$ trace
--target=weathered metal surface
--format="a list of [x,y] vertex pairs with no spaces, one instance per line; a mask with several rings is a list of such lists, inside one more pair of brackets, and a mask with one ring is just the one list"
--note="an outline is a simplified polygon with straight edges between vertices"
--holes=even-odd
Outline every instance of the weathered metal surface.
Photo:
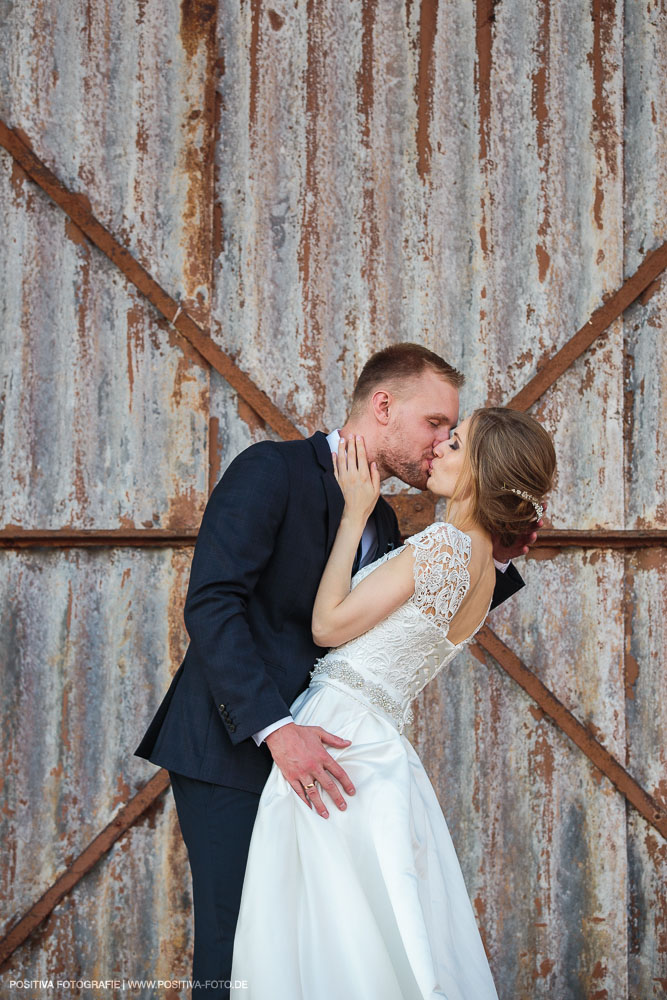
[[[667,232],[667,144],[667,94],[664,86],[655,86],[653,81],[664,80],[667,73],[666,14],[664,4],[652,2],[645,5],[626,4],[626,53],[633,52],[633,59],[626,58],[626,104],[624,158],[625,188],[625,269],[630,273],[645,250],[665,239]],[[626,315],[626,423],[628,438],[627,527],[664,526],[667,522],[667,414],[664,402],[667,385],[667,356],[665,352],[665,320],[667,301],[667,277],[663,276],[645,295],[643,304],[636,304]]]
[[182,5],[176,0],[153,5],[113,1],[91,4],[78,0],[62,3],[40,0],[32,3],[4,4],[0,49],[0,111],[8,124],[24,130],[37,154],[70,190],[86,192],[93,212],[104,226],[121,236],[129,249],[163,287],[182,298],[192,313],[210,306],[210,244],[212,228],[212,162],[209,155],[214,113],[214,79],[212,72],[215,32],[215,6],[195,0]]
[[[17,166],[62,208],[74,228],[80,230],[79,238],[85,237],[104,253],[120,271],[182,336],[205,360],[242,394],[244,399],[285,438],[299,437],[299,433],[260,388],[249,379],[211,339],[207,332],[197,324],[182,303],[174,300],[100,222],[92,213],[86,197],[68,191],[18,135],[0,120],[0,143],[14,159]],[[183,344],[187,358],[191,354]]]
[[[85,193],[95,215],[213,338],[304,433],[341,425],[355,377],[372,348],[413,338],[443,353],[469,375],[461,409],[509,399],[665,238],[665,16],[661,4],[446,0],[398,3],[207,4],[49,3],[2,7],[0,39],[0,117],[24,132],[38,155],[71,190]],[[0,150],[0,212],[9,240],[0,249],[6,293],[3,372],[2,523],[38,530],[73,528],[111,533],[169,529],[186,539],[197,527],[208,491],[238,450],[274,432],[194,352],[184,361],[175,335]],[[585,759],[496,665],[466,656],[422,700],[415,737],[443,804],[490,953],[501,997],[652,997],[665,987],[664,846]],[[490,623],[647,790],[664,802],[659,727],[644,725],[665,681],[655,617],[665,565],[647,557],[552,547],[524,565],[529,587]],[[653,288],[538,401],[534,410],[556,434],[561,470],[547,516],[554,528],[591,537],[664,527],[664,436],[657,418],[666,362],[661,334],[665,292]],[[189,552],[177,551],[179,585],[165,569],[167,552],[142,550],[1,553],[8,592],[16,591],[17,565],[32,614],[23,680],[38,705],[51,660],[81,646],[72,677],[107,709],[114,693],[98,686],[124,654],[95,605],[95,574],[113,592],[123,564],[135,617],[116,632],[134,641],[143,688],[123,693],[129,756],[178,662],[158,636],[162,614],[182,647],[181,602]],[[13,969],[37,973],[59,965],[114,974],[127,959],[140,976],[187,974],[192,935],[187,868],[169,799],[123,839],[14,957]],[[69,759],[59,781],[82,786],[65,822],[44,797],[26,830],[11,816],[10,843],[48,828],[52,838],[24,858],[7,923],[20,916],[155,769],[136,760],[118,761],[117,733],[96,727],[89,709],[79,722],[81,737],[98,741],[107,783]],[[40,721],[35,763],[11,762],[27,801],[43,786],[37,765],[59,751],[68,703],[57,698]],[[105,920],[117,906],[134,916],[113,933]],[[631,614],[623,614],[623,568],[632,570]],[[62,588],[72,584],[73,619],[62,624]],[[122,775],[119,789],[108,790],[112,766]],[[632,673],[636,701],[625,703]]]
[[65,526],[197,528],[207,493],[207,461],[201,445],[207,439],[208,373],[194,358],[194,352],[174,349],[170,333],[141,298],[67,221],[66,217],[13,165],[7,152],[0,150],[0,202],[4,225],[16,238],[2,247],[2,283],[4,291],[3,438],[0,467],[5,488],[0,502],[2,524],[56,529]]
[[[667,96],[664,85],[654,85],[667,74],[667,14],[663,3],[625,4],[625,77],[626,99],[624,157],[625,195],[625,270],[630,273],[646,249],[656,245],[667,236]],[[667,282],[663,276],[625,316],[626,527],[664,528],[667,520],[667,418],[664,399],[667,386],[667,352],[665,348],[665,319],[667,303]],[[667,800],[667,772],[665,690],[667,686],[665,578],[667,567],[663,549],[626,555],[625,681],[629,771],[664,805]],[[663,997],[667,992],[667,848],[664,841],[652,834],[642,819],[629,812],[627,832],[629,892],[628,969],[629,995],[636,998]]]
[[[628,736],[627,765],[632,774],[665,807],[667,803],[667,709],[664,695],[667,670],[667,601],[665,594],[665,577],[667,570],[667,557],[664,549],[644,551],[626,556],[626,644],[625,657],[626,721]],[[667,989],[667,843],[631,811],[628,816],[629,933],[628,949],[631,996],[642,997],[664,996]]]
[[[181,610],[191,555],[187,552],[116,550],[3,553],[0,608],[3,675],[1,702],[3,742],[4,807],[1,816],[3,841],[8,847],[1,873],[4,933],[40,896],[131,797],[134,788],[153,775],[155,768],[130,756],[145,728],[146,712],[156,707],[185,649]],[[124,954],[132,939],[154,942],[128,974],[141,976],[147,956],[157,951],[154,922],[142,918],[142,901],[162,892],[181,893],[183,875],[170,856],[163,867],[147,869],[144,855],[162,852],[166,834],[173,840],[173,817],[157,822],[156,814],[132,835],[139,843],[158,838],[132,858],[130,837],[117,842],[101,867],[95,868],[49,918],[50,934],[30,940],[14,955],[3,975],[6,981],[27,970],[61,975],[126,968]],[[120,910],[125,911],[127,942],[124,947],[112,927]],[[96,939],[104,945],[96,954]]]
[[625,798],[662,837],[667,840],[667,812],[652,795],[647,792],[593,734],[589,726],[583,724],[577,718],[541,679],[486,625],[476,633],[473,653],[486,663],[486,653],[490,655],[521,688],[533,699],[538,710],[578,747],[603,776],[607,778]]

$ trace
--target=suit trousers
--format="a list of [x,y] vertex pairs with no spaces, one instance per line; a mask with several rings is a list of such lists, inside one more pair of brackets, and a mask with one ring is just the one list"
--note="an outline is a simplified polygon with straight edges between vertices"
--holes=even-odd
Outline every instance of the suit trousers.
[[234,935],[238,918],[243,883],[251,836],[260,798],[259,793],[218,785],[169,771],[179,823],[188,854],[191,869],[194,916],[194,952],[192,977],[193,983],[192,1000],[206,997],[229,998]]

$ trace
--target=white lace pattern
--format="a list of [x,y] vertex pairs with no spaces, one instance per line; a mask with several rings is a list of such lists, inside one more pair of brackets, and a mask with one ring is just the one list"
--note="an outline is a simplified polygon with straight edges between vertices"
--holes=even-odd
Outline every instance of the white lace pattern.
[[468,566],[471,550],[471,539],[454,526],[443,522],[436,522],[406,540],[405,545],[388,553],[359,571],[352,580],[352,589],[383,562],[395,556],[409,544],[414,550],[415,592],[407,601],[366,633],[332,650],[316,662],[310,678],[324,684],[329,680],[349,690],[352,695],[387,714],[401,732],[411,720],[410,704],[420,692],[461,649],[471,641],[475,633],[458,645],[452,644],[447,637],[451,621],[461,604],[470,584]]

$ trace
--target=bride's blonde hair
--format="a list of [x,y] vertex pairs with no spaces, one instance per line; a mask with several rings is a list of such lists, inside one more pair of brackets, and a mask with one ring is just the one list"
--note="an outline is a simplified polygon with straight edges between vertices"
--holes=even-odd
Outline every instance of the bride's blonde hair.
[[551,438],[537,421],[526,414],[506,408],[490,407],[476,410],[472,414],[467,437],[464,462],[448,507],[454,511],[461,500],[468,500],[465,521],[473,520],[506,546],[511,545],[517,536],[528,533],[539,516],[539,507],[544,496],[551,488],[556,466],[556,456]]

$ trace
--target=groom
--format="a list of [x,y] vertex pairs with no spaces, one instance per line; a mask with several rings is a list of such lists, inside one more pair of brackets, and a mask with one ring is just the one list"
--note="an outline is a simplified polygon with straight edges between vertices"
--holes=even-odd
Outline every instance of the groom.
[[[333,474],[331,452],[337,449],[338,431],[301,441],[256,443],[244,451],[231,464],[209,497],[195,548],[183,618],[191,641],[184,659],[135,754],[169,770],[177,812],[192,871],[194,914],[193,996],[228,997],[233,944],[251,832],[262,789],[274,760],[306,807],[313,806],[326,822],[326,805],[311,790],[317,780],[338,808],[346,808],[343,792],[355,794],[350,779],[324,746],[342,747],[349,742],[316,726],[300,726],[291,721],[290,705],[307,685],[314,660],[324,652],[311,639],[311,614],[315,596],[345,503]],[[416,344],[396,344],[370,357],[354,389],[351,411],[341,435],[363,434],[369,460],[376,460],[382,480],[393,476],[424,490],[434,449],[457,423],[462,375],[437,355]],[[364,531],[354,570],[401,544],[396,516],[381,495]],[[499,569],[493,607],[524,585],[512,564]],[[523,553],[536,536],[529,536],[510,553],[493,553],[503,558]]]

